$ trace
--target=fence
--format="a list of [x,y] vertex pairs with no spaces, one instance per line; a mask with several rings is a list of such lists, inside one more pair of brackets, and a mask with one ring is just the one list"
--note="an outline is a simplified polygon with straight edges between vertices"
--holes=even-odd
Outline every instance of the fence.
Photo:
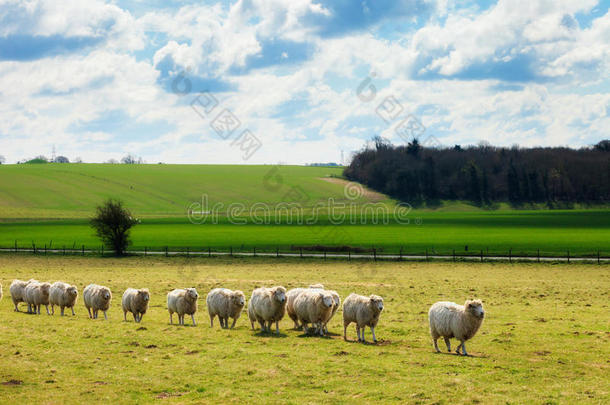
[[[317,249],[308,246],[304,247],[291,247],[290,250],[266,247],[247,247],[242,246],[235,248],[202,247],[196,248],[191,247],[179,248],[166,246],[162,248],[156,247],[150,248],[146,246],[132,249],[127,251],[128,255],[173,257],[177,256],[210,257],[289,257],[351,260],[394,261],[410,260],[423,261],[439,260],[448,261],[506,261],[510,263],[514,261],[541,262],[596,262],[600,264],[610,262],[610,256],[606,255],[600,249],[593,253],[576,255],[567,250],[565,255],[542,253],[538,248],[535,253],[513,252],[513,248],[503,252],[485,250],[457,252],[454,248],[451,252],[439,252],[433,249],[419,252],[408,252],[401,248],[396,252],[386,252],[382,249],[372,248],[365,249],[361,248],[343,247],[334,250],[329,247],[322,249]],[[7,253],[20,253],[66,255],[91,255],[106,256],[113,255],[113,252],[106,249],[102,246],[93,248],[73,243],[72,247],[52,247],[52,244],[39,246],[33,243],[27,247],[19,247],[16,241],[13,247],[0,247],[0,252]]]

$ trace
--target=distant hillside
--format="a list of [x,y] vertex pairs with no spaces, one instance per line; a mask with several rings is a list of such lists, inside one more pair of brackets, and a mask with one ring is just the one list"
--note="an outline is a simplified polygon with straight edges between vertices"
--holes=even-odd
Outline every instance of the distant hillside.
[[[203,194],[208,196],[210,205],[221,201],[226,206],[232,203],[242,203],[248,206],[258,202],[273,204],[285,201],[299,201],[306,207],[333,197],[336,201],[346,201],[344,194],[345,182],[323,181],[331,176],[340,176],[343,168],[337,167],[208,165],[172,165],[74,164],[54,164],[36,165],[23,164],[19,165],[0,165],[0,218],[73,218],[89,216],[102,200],[109,197],[122,199],[135,214],[143,216],[173,216],[184,215],[190,204],[201,200]],[[363,195],[356,201],[367,202],[367,195]]]

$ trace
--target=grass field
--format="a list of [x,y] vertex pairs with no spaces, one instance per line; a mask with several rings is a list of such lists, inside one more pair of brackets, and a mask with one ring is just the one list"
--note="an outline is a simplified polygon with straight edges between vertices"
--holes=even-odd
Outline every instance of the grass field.
[[[79,296],[76,317],[37,316],[14,312],[8,295],[0,303],[2,322],[0,326],[0,399],[16,403],[81,403],[85,401],[120,403],[164,399],[178,403],[211,401],[281,403],[531,403],[608,403],[610,399],[610,321],[608,317],[610,298],[610,275],[606,265],[455,264],[336,262],[247,259],[189,259],[44,257],[0,255],[0,277],[7,295],[12,278],[71,281],[81,289],[91,281],[108,285],[115,292],[108,321],[86,319],[86,311]],[[255,286],[282,284],[288,288],[318,281],[337,290],[343,298],[352,291],[364,294],[376,293],[385,297],[385,308],[377,329],[378,345],[342,341],[341,312],[330,323],[331,338],[307,337],[291,328],[291,321],[282,321],[280,338],[251,331],[245,313],[232,331],[209,328],[203,297],[216,285],[242,289],[248,297]],[[438,299],[462,302],[470,296],[483,299],[487,316],[479,333],[466,345],[472,357],[433,353],[427,328],[427,308]],[[197,328],[170,326],[164,302],[166,293],[173,288],[195,285],[202,296]],[[151,288],[151,306],[141,325],[122,321],[120,297],[124,289],[131,286]],[[356,338],[353,325],[348,332],[349,339]]]
[[[352,200],[345,195],[345,183],[331,176],[340,176],[342,168],[329,167],[266,166],[50,164],[36,165],[0,165],[0,247],[12,247],[16,243],[22,247],[38,246],[99,248],[99,242],[87,222],[97,204],[109,197],[120,198],[143,222],[133,230],[133,248],[180,249],[232,248],[289,249],[293,246],[311,245],[371,247],[388,252],[422,253],[426,250],[443,254],[451,253],[455,249],[458,253],[483,251],[490,254],[506,254],[510,248],[514,254],[536,254],[539,248],[542,255],[565,256],[569,250],[572,255],[610,254],[610,209],[540,210],[510,210],[485,211],[465,204],[451,203],[437,210],[413,209],[406,217],[409,223],[395,221],[392,215],[396,203],[380,194],[364,192]],[[272,208],[278,203],[295,201],[303,206],[305,215],[316,218],[315,225],[301,226],[274,211],[268,224],[257,224],[248,212],[237,215],[246,225],[231,224],[225,211],[230,204],[239,203],[248,208],[260,202]],[[224,204],[217,223],[192,224],[186,215],[191,204],[200,202],[203,195],[207,195],[210,208],[218,203]],[[337,211],[346,215],[342,221],[331,221],[328,210],[313,211],[314,204],[327,204],[330,199],[349,208],[338,206]],[[388,223],[374,223],[371,213],[363,212],[365,206],[372,203],[385,207],[390,215]]]

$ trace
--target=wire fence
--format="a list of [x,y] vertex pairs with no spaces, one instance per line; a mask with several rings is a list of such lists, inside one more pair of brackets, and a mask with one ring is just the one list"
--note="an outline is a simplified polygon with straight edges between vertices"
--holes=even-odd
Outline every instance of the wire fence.
[[[585,262],[605,264],[610,262],[609,252],[598,250],[593,252],[573,254],[569,249],[563,255],[538,249],[534,252],[513,251],[510,247],[507,251],[485,249],[469,250],[467,246],[463,250],[439,251],[435,249],[411,250],[404,248],[391,249],[374,247],[368,248],[341,246],[342,247],[319,246],[261,247],[240,245],[236,247],[171,247],[167,246],[161,247],[133,247],[125,253],[132,256],[199,257],[287,257],[333,259],[344,260],[400,261],[405,260],[428,261],[434,260],[449,261],[506,261],[510,263],[514,261],[527,262]],[[102,245],[94,247],[74,242],[71,246],[55,246],[51,244],[24,246],[15,241],[14,247],[0,247],[0,253],[18,253],[40,255],[63,255],[114,256],[114,252]]]

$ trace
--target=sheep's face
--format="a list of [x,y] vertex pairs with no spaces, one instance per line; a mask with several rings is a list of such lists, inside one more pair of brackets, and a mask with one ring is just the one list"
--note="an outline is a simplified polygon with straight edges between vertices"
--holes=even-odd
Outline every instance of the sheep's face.
[[140,299],[144,302],[148,302],[150,297],[149,291],[147,289],[143,289],[138,291],[138,295]]
[[111,294],[109,290],[108,289],[104,289],[102,293],[102,297],[107,301],[110,300],[111,296]]
[[68,295],[74,297],[76,297],[78,295],[77,288],[73,286],[71,286],[66,290]]
[[243,307],[245,304],[245,295],[240,291],[236,291],[233,293],[232,300],[234,305]]
[[188,288],[187,290],[187,294],[192,301],[193,301],[197,300],[199,295],[198,294],[195,288]]
[[331,294],[321,294],[323,303],[325,307],[330,308],[334,305],[334,300]]
[[379,311],[382,311],[384,308],[383,298],[379,296],[375,295],[371,295],[370,298],[371,305]]
[[286,291],[284,287],[277,287],[275,288],[274,289],[273,296],[276,301],[280,303],[284,303],[286,300]]
[[48,283],[43,283],[40,285],[40,289],[43,295],[47,296],[49,293],[50,288],[50,284]]
[[484,318],[485,313],[483,308],[482,303],[480,300],[476,300],[470,301],[466,301],[465,306],[466,310],[472,315],[477,318],[482,319]]

